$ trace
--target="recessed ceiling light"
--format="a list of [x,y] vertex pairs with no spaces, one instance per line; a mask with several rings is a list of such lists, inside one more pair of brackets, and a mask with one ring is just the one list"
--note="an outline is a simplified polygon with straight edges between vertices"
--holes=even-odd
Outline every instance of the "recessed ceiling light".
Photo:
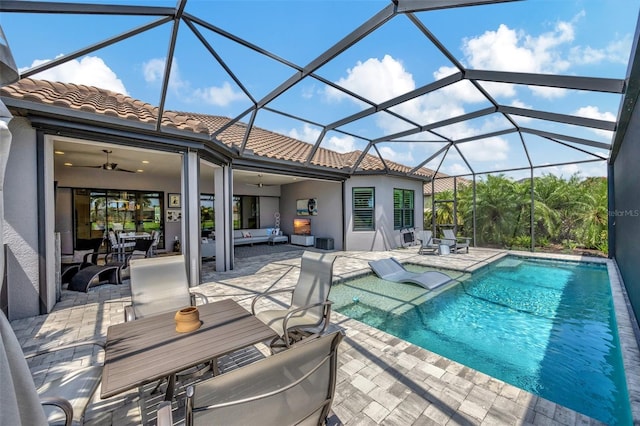
[[147,160],[142,160],[142,163],[144,164],[148,164],[151,163]]
[[65,162],[64,165],[65,166],[72,166],[73,164],[69,162]]
[[145,171],[142,169],[137,169],[136,172],[141,173]]
[[59,155],[64,155],[64,152],[59,150],[57,150],[53,152],[56,154]]

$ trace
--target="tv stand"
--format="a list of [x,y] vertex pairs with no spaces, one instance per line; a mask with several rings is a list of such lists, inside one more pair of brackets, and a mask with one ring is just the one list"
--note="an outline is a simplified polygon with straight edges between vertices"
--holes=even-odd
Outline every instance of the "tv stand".
[[310,235],[300,235],[292,234],[290,240],[291,244],[303,246],[314,246],[314,236]]

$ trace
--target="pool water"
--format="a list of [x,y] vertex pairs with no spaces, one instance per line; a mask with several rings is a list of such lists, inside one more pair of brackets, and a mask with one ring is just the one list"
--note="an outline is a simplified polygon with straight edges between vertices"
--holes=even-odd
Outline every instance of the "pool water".
[[[430,292],[418,286],[381,280],[374,276],[366,276],[335,285],[330,293],[336,311],[559,404],[609,424],[632,425],[631,414],[606,265],[533,259],[508,256],[471,275],[443,270],[458,281],[436,292]],[[418,271],[426,269],[407,265],[407,269]]]

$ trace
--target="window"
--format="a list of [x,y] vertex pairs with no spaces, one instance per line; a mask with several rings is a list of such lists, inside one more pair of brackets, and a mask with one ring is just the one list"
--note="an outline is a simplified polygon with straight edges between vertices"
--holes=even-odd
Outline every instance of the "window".
[[414,191],[412,190],[394,189],[393,197],[394,207],[394,229],[413,228],[414,226]]
[[75,239],[89,239],[103,237],[105,232],[109,230],[122,231],[150,232],[154,230],[162,231],[164,226],[162,218],[164,194],[160,192],[128,191],[105,189],[73,189]]
[[201,235],[203,237],[209,236],[210,232],[215,231],[215,221],[214,198],[214,194],[200,194],[200,213]]
[[353,231],[369,231],[375,229],[375,222],[374,217],[375,205],[374,188],[353,188]]
[[253,196],[236,196],[233,197],[233,229],[256,229],[260,228],[259,217],[259,197]]

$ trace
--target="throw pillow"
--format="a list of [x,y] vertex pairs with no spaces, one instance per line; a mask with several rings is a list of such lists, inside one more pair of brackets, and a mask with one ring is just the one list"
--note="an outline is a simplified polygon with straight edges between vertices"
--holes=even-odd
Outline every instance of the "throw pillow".
[[251,237],[251,233],[248,231],[243,231],[242,234],[244,238],[249,238]]

